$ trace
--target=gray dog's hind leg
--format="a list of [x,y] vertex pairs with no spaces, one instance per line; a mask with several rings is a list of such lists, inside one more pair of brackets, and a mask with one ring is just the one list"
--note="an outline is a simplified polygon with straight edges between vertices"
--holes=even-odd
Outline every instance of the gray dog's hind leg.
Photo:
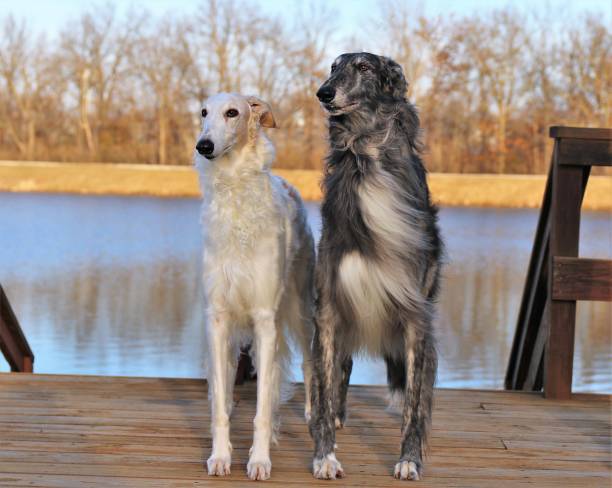
[[340,429],[345,425],[347,413],[346,408],[347,395],[353,364],[352,356],[348,355],[340,362],[340,374],[338,380],[335,415],[335,428]]
[[426,329],[422,331],[406,330],[406,374],[405,399],[403,411],[402,436],[400,459],[395,467],[394,476],[400,479],[417,480],[421,477],[423,448],[426,444],[430,425],[433,399],[433,389],[437,366],[437,358],[433,335]]

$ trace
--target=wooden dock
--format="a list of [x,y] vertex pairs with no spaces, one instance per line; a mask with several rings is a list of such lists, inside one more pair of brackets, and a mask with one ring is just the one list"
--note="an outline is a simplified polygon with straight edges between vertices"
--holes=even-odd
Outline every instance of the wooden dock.
[[[210,451],[211,442],[205,380],[37,375],[24,373],[0,374],[0,487],[138,487],[253,486],[244,473],[252,434],[255,393],[253,382],[235,388],[237,405],[232,420],[233,464],[230,478],[209,478],[202,466]],[[571,400],[557,401],[542,398],[541,393],[443,389],[437,391],[432,439],[422,486],[500,487],[504,486],[609,487],[611,483],[611,396],[575,394]],[[303,388],[299,384],[293,398],[283,406],[280,444],[272,450],[272,479],[263,483],[275,486],[406,486],[406,482],[394,480],[391,475],[399,447],[399,415],[385,410],[385,387],[351,386],[349,397],[349,419],[346,428],[338,433],[338,455],[348,475],[341,481],[316,481],[310,474],[312,445],[303,417]]]

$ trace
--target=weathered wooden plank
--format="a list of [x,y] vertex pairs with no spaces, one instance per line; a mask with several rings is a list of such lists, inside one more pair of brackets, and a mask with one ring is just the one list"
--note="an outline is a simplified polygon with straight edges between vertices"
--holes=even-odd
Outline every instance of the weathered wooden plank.
[[[120,477],[109,478],[94,476],[88,476],[86,487],[97,488],[141,488],[145,487],[150,488],[195,488],[205,486],[236,486],[253,487],[253,482],[239,482],[234,479],[228,480],[215,480],[211,481],[206,479],[198,480],[159,480],[149,479],[145,481],[132,478]],[[7,475],[8,484],[3,484],[0,479],[0,486],[46,488],[83,488],[83,482],[80,477],[68,475],[36,475],[17,473],[11,473]],[[430,481],[423,481],[419,483],[419,487],[427,488],[432,486],[441,487],[453,487],[490,488],[491,484],[490,480],[474,477],[450,477],[444,478],[435,478]],[[547,485],[539,484],[539,486],[563,487],[574,488],[585,488],[585,479],[565,480],[560,479],[549,479]],[[534,487],[534,480],[527,478],[520,480],[495,480],[495,488]],[[406,486],[405,482],[394,481],[384,485],[366,485],[367,481],[361,482],[357,480],[350,483],[336,481],[333,486]],[[278,482],[272,479],[265,482],[272,486],[304,487],[303,482],[289,480]],[[330,487],[330,482],[312,480],[307,486]]]
[[553,274],[552,297],[556,300],[591,300],[612,301],[612,260],[579,258],[558,256],[553,258]]
[[[184,445],[159,445],[136,443],[96,440],[81,442],[53,439],[46,440],[6,439],[3,442],[3,450],[7,452],[22,452],[21,456],[27,456],[27,452],[98,454],[116,455],[123,454],[138,459],[144,459],[148,456],[157,456],[187,460],[202,456],[202,444]],[[553,442],[545,440],[534,441],[504,439],[504,444],[495,447],[442,445],[437,443],[431,446],[432,452],[441,457],[457,455],[464,457],[496,458],[509,456],[515,458],[527,456],[543,459],[602,460],[609,460],[608,445],[600,443],[592,444],[581,444],[571,443],[572,450],[569,443],[562,442],[560,447],[555,447]],[[293,457],[312,454],[312,443],[292,443],[289,450],[282,441],[280,446],[272,446],[272,452],[275,456],[279,454]],[[342,453],[362,451],[358,445],[351,450],[343,445]],[[114,457],[107,457],[99,462],[113,462]],[[235,450],[246,450],[247,446],[237,445]]]
[[[208,422],[155,421],[154,425],[149,425],[145,422],[137,422],[133,419],[123,420],[114,420],[110,423],[102,423],[86,419],[66,419],[65,423],[54,422],[46,418],[23,417],[21,422],[0,422],[0,432],[7,434],[21,432],[37,432],[50,438],[56,433],[96,433],[138,436],[143,437],[208,437],[210,429]],[[498,438],[501,431],[509,438],[517,435],[522,436],[524,432],[515,426],[516,422],[528,420],[532,426],[530,432],[545,437],[551,428],[555,428],[555,434],[564,435],[567,440],[575,439],[580,440],[583,435],[588,435],[595,441],[608,442],[607,434],[601,431],[601,421],[592,423],[566,421],[542,425],[542,419],[525,419],[494,416],[466,417],[463,422],[452,422],[450,416],[442,417],[437,415],[436,420],[445,424],[445,433],[435,428],[432,432],[432,438],[443,438],[451,435],[484,438]],[[396,419],[395,423],[371,423],[367,425],[350,423],[343,433],[344,442],[360,445],[360,437],[367,434],[373,439],[381,439],[400,438],[398,433],[400,421]],[[252,434],[252,415],[232,422],[232,437],[250,438]],[[300,439],[309,441],[306,425],[282,424],[281,434],[291,434],[292,440]],[[580,434],[576,435],[576,428],[580,428]]]
[[[16,381],[12,375],[0,375],[0,486],[204,486],[251,486],[244,473],[252,437],[252,420],[255,409],[255,384],[248,383],[235,389],[240,400],[233,413],[231,435],[234,447],[232,473],[227,479],[211,479],[205,474],[203,462],[211,447],[205,382],[200,380],[167,380],[115,378],[77,377],[18,375],[24,381]],[[547,401],[535,393],[483,391],[437,390],[431,443],[422,486],[588,486],[604,485],[610,481],[610,396],[577,394],[575,400]],[[400,417],[385,410],[384,387],[356,387],[349,390],[349,422],[338,434],[339,455],[348,475],[338,486],[404,486],[390,475],[396,460]],[[329,486],[310,477],[312,446],[302,415],[303,389],[298,387],[295,397],[281,407],[281,444],[272,448],[272,486]]]
[[608,128],[589,128],[579,127],[557,126],[551,126],[549,130],[549,135],[551,138],[578,139],[608,140],[612,140],[612,129]]
[[[178,454],[176,450],[153,453],[117,452],[85,452],[73,449],[47,449],[45,450],[20,450],[6,449],[0,450],[0,462],[29,463],[43,463],[108,465],[115,466],[120,465],[144,468],[153,463],[178,464],[176,463],[196,464],[198,469],[203,463],[202,451],[196,448]],[[532,449],[528,455],[518,449],[506,450],[497,450],[470,448],[438,450],[430,455],[429,460],[441,465],[457,462],[458,456],[465,460],[464,465],[479,466],[496,463],[504,464],[520,462],[527,468],[529,464],[533,468],[540,467],[542,460],[549,460],[549,468],[555,464],[571,471],[599,469],[607,464],[608,460],[602,452],[591,453],[587,456],[578,455],[574,457],[565,452],[550,455],[546,452]],[[280,460],[279,467],[300,469],[312,454],[312,450],[298,450],[273,448],[271,452],[272,457]],[[394,447],[381,450],[376,457],[364,457],[358,462],[362,466],[371,466],[372,471],[382,466],[386,469],[398,460]],[[248,447],[240,447],[233,450],[234,455],[242,459],[248,458]],[[345,456],[362,453],[356,449],[349,451],[343,449],[342,452]],[[589,465],[580,463],[593,463]],[[563,467],[560,463],[566,463]]]
[[[73,409],[54,406],[47,408],[19,407],[4,404],[0,406],[0,423],[21,422],[24,417],[40,423],[60,423],[85,422],[109,424],[150,423],[154,420],[157,425],[172,425],[176,422],[191,425],[195,422],[208,422],[210,417],[204,404],[189,409],[166,407],[161,411],[132,410],[116,409],[114,405],[105,405],[108,410]],[[554,426],[557,422],[567,425],[567,420],[588,418],[585,423],[595,420],[608,420],[608,415],[599,409],[587,409],[574,405],[567,407],[553,405],[545,410],[532,406],[525,406],[517,404],[511,406],[488,403],[482,403],[471,408],[457,408],[449,404],[444,405],[436,404],[436,419],[451,420],[456,413],[461,413],[461,419],[478,424],[478,419],[484,418],[491,422],[507,420],[511,421],[516,418],[533,419],[546,419],[549,412],[554,412],[555,416],[549,419],[549,424]],[[392,413],[373,408],[364,408],[350,402],[350,426],[395,425],[402,416],[398,413]],[[241,404],[237,405],[232,417],[239,426],[243,421],[248,423],[252,420],[251,415],[255,412],[253,399],[251,405]],[[282,424],[301,425],[306,423],[300,416],[291,414]],[[299,409],[302,404],[284,404],[283,408],[291,410]],[[478,426],[478,431],[484,427]]]
[[[52,442],[68,442],[80,445],[87,445],[98,443],[121,446],[129,444],[143,446],[162,446],[169,450],[178,447],[184,447],[189,446],[201,449],[210,449],[212,445],[211,438],[205,434],[186,437],[154,436],[145,436],[120,434],[71,432],[53,432],[49,434],[32,429],[1,432],[1,438],[5,441],[19,442],[23,441]],[[473,448],[477,446],[481,449],[505,449],[500,439],[492,436],[475,433],[450,432],[444,435],[432,435],[431,449],[444,449]],[[312,454],[312,442],[307,435],[297,435],[292,431],[280,436],[279,447],[287,451],[289,445],[293,449],[306,451]],[[562,442],[581,448],[585,445],[582,437],[576,437],[557,436],[547,440],[551,442]],[[232,443],[237,450],[240,446],[249,446],[252,439],[252,433],[239,435],[232,434]],[[368,438],[368,447],[375,450],[379,446],[389,445],[389,438]],[[541,440],[541,436],[536,434],[518,436],[511,440],[532,441]],[[348,449],[353,443],[353,439],[345,436],[342,446],[343,450]],[[362,452],[364,444],[364,438],[360,437],[356,446]],[[399,434],[392,442],[399,445]],[[596,445],[605,445],[602,441]]]
[[563,139],[559,141],[558,160],[558,164],[563,165],[602,166],[608,166],[612,165],[612,141],[608,140]]

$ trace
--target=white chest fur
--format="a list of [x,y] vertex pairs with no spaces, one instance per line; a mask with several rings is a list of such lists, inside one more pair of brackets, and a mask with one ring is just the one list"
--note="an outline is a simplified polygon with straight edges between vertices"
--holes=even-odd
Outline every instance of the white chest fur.
[[249,312],[257,307],[274,309],[280,293],[280,280],[270,278],[280,276],[280,256],[284,252],[283,245],[286,224],[273,178],[266,170],[231,175],[208,173],[202,182],[204,197],[202,212],[202,224],[204,236],[204,246],[203,267],[205,290],[209,303],[217,309],[226,310],[239,322],[245,323]]
[[375,257],[367,257],[356,251],[346,254],[339,264],[339,284],[352,308],[358,331],[359,346],[375,354],[380,346],[385,327],[394,302],[403,304],[409,307],[424,302],[418,276],[411,275],[412,268],[409,264],[415,255],[422,251],[424,246],[418,213],[409,207],[400,196],[402,190],[397,188],[390,176],[380,172],[377,177],[364,181],[358,189],[360,208],[364,222],[368,227],[375,241],[379,255]]

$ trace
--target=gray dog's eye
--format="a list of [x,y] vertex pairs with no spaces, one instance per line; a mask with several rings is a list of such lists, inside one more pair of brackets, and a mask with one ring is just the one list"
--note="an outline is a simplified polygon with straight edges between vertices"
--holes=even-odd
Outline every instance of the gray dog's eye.
[[239,115],[239,114],[238,110],[234,109],[230,109],[226,111],[225,115],[229,118],[233,118]]
[[204,107],[204,109],[202,109],[201,114],[204,119],[207,115],[207,111]]
[[364,63],[360,63],[358,66],[358,69],[363,72],[367,71],[369,70],[369,66]]
[[337,64],[332,64],[331,67],[331,72],[334,72],[335,71],[337,66],[335,65]]

